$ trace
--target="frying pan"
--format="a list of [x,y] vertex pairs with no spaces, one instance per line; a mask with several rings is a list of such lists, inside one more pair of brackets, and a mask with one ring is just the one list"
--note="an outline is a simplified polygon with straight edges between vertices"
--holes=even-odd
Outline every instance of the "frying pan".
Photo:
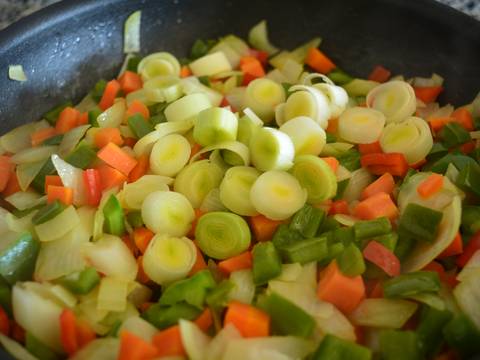
[[[376,64],[382,64],[396,74],[428,76],[435,71],[446,78],[446,89],[440,100],[460,105],[471,101],[480,88],[480,22],[432,0],[259,0],[253,1],[213,0],[67,0],[49,7],[12,25],[0,33],[0,133],[26,122],[39,119],[40,115],[52,107],[69,99],[78,100],[88,92],[98,79],[115,77],[123,58],[123,24],[128,15],[137,9],[142,9],[141,46],[143,54],[161,50],[169,51],[179,56],[185,56],[196,37],[213,38],[230,33],[245,36],[250,27],[262,19],[268,19],[271,41],[281,48],[291,48],[315,36],[321,36],[323,40],[321,47],[343,69],[356,76],[366,76]],[[24,83],[7,80],[7,69],[10,64],[22,64],[29,80]],[[0,353],[0,359],[11,359],[4,353]]]

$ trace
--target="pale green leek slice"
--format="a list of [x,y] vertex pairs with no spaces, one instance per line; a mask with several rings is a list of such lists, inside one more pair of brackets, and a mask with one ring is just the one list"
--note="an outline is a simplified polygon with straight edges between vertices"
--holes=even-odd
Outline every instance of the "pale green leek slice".
[[179,76],[180,72],[180,64],[175,56],[167,52],[158,52],[149,55],[143,58],[138,65],[137,71],[142,77],[144,81],[146,81],[152,78],[157,76],[168,75],[172,75]]
[[150,156],[150,169],[154,174],[173,177],[182,170],[184,166],[188,163],[191,153],[191,147],[189,142],[184,136],[177,134],[171,134],[161,138],[161,139],[156,142],[152,149]]
[[236,166],[227,170],[223,179],[220,185],[220,198],[222,202],[228,209],[237,214],[244,216],[253,216],[258,214],[250,199],[250,190],[254,183],[261,173],[255,168],[244,166]]
[[262,119],[264,123],[270,123],[274,118],[276,106],[284,102],[286,98],[284,88],[276,82],[267,78],[260,78],[252,81],[248,84],[244,101],[244,106],[250,108]]
[[236,141],[238,125],[238,119],[232,112],[226,109],[217,107],[213,107],[202,111],[198,114],[193,133],[194,140],[203,147],[219,143],[225,141]]
[[205,94],[201,93],[193,93],[185,96],[168,105],[164,112],[166,117],[169,122],[174,122],[185,121],[193,119],[196,119],[197,114],[201,111],[209,108],[212,106],[210,100]]
[[262,171],[277,170],[287,170],[292,166],[295,153],[295,149],[292,141],[288,135],[274,128],[264,127],[255,132],[252,137],[249,145],[253,164],[256,168]]
[[314,121],[310,118],[305,116],[299,116],[288,121],[281,126],[279,130],[287,134],[292,141],[295,149],[295,156],[309,154],[318,156],[321,152],[326,143],[326,134],[319,124]]
[[275,53],[279,50],[269,42],[268,35],[267,24],[266,20],[263,20],[249,30],[248,41],[254,48],[265,51],[270,55]]
[[344,111],[338,120],[338,135],[343,139],[349,142],[357,144],[368,144],[377,141],[380,137],[384,128],[385,122],[385,117],[383,113],[377,110],[360,107],[353,107]]

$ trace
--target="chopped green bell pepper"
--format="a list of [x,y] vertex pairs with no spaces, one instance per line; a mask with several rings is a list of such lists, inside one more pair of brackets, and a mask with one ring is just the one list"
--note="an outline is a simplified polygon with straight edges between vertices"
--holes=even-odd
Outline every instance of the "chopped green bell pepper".
[[51,156],[45,162],[45,163],[33,180],[31,184],[32,187],[38,192],[42,194],[46,193],[45,192],[45,177],[48,175],[52,175],[56,173],[56,169],[51,160]]
[[153,126],[140,114],[137,113],[137,114],[130,116],[127,121],[128,125],[130,129],[137,139],[139,139],[146,135],[154,130]]
[[65,157],[65,161],[74,166],[78,168],[84,169],[88,168],[91,164],[96,158],[96,153],[94,149],[89,145],[84,142],[80,142],[74,150],[69,154]]
[[303,237],[299,231],[292,229],[286,224],[281,224],[277,229],[272,238],[272,241],[276,248],[281,248],[291,243],[295,243],[295,242],[303,239]]
[[328,256],[328,248],[327,239],[324,235],[323,237],[317,237],[308,239],[304,239],[292,242],[277,249],[285,263],[299,263],[304,264],[313,261],[320,261]]
[[280,257],[272,242],[262,242],[256,244],[253,248],[252,252],[253,258],[253,265],[252,270],[254,283],[257,285],[261,285],[267,283],[271,279],[280,275],[282,269]]
[[459,123],[453,122],[445,124],[438,134],[446,148],[450,148],[455,146],[460,145],[471,140],[469,132],[463,127]]
[[325,217],[325,211],[319,209],[307,204],[294,215],[290,223],[290,228],[301,233],[305,238],[311,238],[315,236],[317,232],[319,227],[323,221]]
[[353,79],[352,77],[342,70],[338,68],[335,68],[335,69],[328,73],[328,77],[337,85],[341,86],[346,84],[352,81]]
[[134,55],[136,56],[132,56],[128,61],[127,65],[126,70],[131,71],[137,73],[138,64],[139,64],[142,59],[142,57],[138,55]]
[[81,271],[76,272],[66,276],[62,277],[59,281],[61,285],[62,285],[70,291],[76,294],[87,294],[94,289],[96,285],[100,282],[100,277],[95,268],[89,267]]
[[172,306],[162,306],[159,304],[155,304],[149,307],[142,315],[142,317],[156,327],[160,329],[164,329],[177,324],[179,319],[194,320],[201,314],[202,310],[194,306],[184,303],[178,303]]
[[392,228],[391,229],[391,224],[388,218],[384,217],[381,217],[373,220],[361,221],[356,222],[353,226],[356,240],[361,240],[365,239],[372,238],[386,234],[390,232]]
[[94,127],[99,127],[99,125],[97,120],[98,116],[103,112],[97,107],[95,107],[95,108],[89,111],[88,114],[89,124]]
[[125,217],[122,208],[116,196],[112,194],[109,198],[105,204],[103,208],[103,212],[105,219],[104,228],[105,232],[111,234],[119,236],[123,235],[125,232],[125,223],[124,225]]
[[351,243],[345,247],[343,251],[337,256],[337,262],[342,273],[348,276],[352,277],[363,274],[366,270],[366,266],[364,261],[362,252],[360,250],[355,244]]
[[385,330],[380,333],[380,352],[382,360],[419,360],[423,359],[419,346],[419,341],[418,336],[414,331]]
[[438,229],[438,228],[443,216],[442,212],[437,211],[411,202],[406,208],[400,219],[399,226],[399,234],[406,234],[413,239],[422,241],[431,242],[435,239]]
[[34,271],[37,257],[40,249],[40,245],[38,241],[34,239],[30,233],[25,233],[18,236],[18,238],[9,244],[6,244],[0,252],[0,274],[8,283],[12,285],[19,281],[23,281],[30,280]]
[[460,171],[456,180],[456,185],[462,189],[468,192],[472,192],[478,196],[480,196],[480,165],[476,164],[468,164]]
[[134,228],[138,228],[143,226],[144,224],[140,211],[132,211],[127,214],[127,220],[130,225]]
[[480,332],[467,316],[464,314],[459,314],[449,321],[443,329],[443,332],[445,339],[449,346],[455,349],[461,354],[463,358],[480,353]]
[[99,103],[103,95],[105,88],[107,84],[107,81],[103,79],[101,79],[96,83],[94,87],[91,91],[90,94],[92,98],[95,102]]
[[235,288],[235,284],[229,280],[223,280],[220,284],[210,291],[206,297],[206,302],[211,308],[216,309],[221,309],[227,306],[229,301],[229,293]]
[[437,272],[429,271],[418,271],[399,275],[383,283],[383,289],[385,297],[391,298],[394,297],[407,297],[409,296],[427,292],[432,292],[437,293],[440,289],[440,280]]
[[55,135],[43,141],[42,144],[43,146],[56,145],[60,145],[61,141],[62,142],[64,135],[62,134],[57,134],[59,135]]
[[318,348],[311,358],[313,360],[370,360],[372,357],[371,350],[365,347],[350,341],[339,338],[333,335],[327,334],[323,339]]
[[52,219],[61,213],[65,208],[65,207],[60,201],[56,200],[55,201],[42,207],[32,218],[32,222],[34,225],[38,225],[46,222]]
[[422,310],[421,319],[416,331],[419,338],[419,342],[422,353],[428,357],[430,357],[438,352],[443,342],[442,330],[445,324],[452,318],[452,314],[450,311],[446,310],[441,311],[425,305]]
[[40,360],[57,360],[61,358],[57,353],[39,340],[35,337],[29,332],[27,330],[25,338],[25,346],[28,351],[33,355]]

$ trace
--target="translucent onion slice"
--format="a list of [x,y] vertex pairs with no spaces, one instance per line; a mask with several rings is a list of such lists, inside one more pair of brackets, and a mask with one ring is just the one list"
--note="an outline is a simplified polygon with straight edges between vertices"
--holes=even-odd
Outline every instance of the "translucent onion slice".
[[337,188],[337,183],[336,176],[329,165],[324,161],[316,156],[312,155],[302,155],[295,158],[294,164],[291,170],[292,175],[296,178],[302,187],[306,189],[308,195],[307,200],[310,204],[315,204],[325,200],[333,198],[336,194]]
[[268,171],[259,176],[253,185],[250,192],[250,198],[253,205],[258,212],[273,220],[282,220],[286,219],[295,213],[305,204],[307,197],[307,192],[301,186],[298,180],[290,174],[282,171]]
[[243,216],[254,216],[258,214],[250,199],[250,192],[253,185],[261,173],[255,168],[243,166],[236,166],[227,170],[223,179],[220,185],[220,198],[222,202],[230,211]]
[[39,240],[44,242],[55,240],[62,237],[76,226],[78,225],[80,220],[74,207],[70,206],[63,211],[59,214],[50,220],[34,227]]
[[179,325],[182,343],[188,356],[192,360],[202,360],[206,359],[206,350],[211,340],[209,336],[205,334],[205,332],[200,329],[196,323],[187,320],[181,319],[179,321]]
[[40,161],[45,160],[53,154],[58,150],[58,146],[39,146],[41,147],[28,148],[20,151],[11,157],[10,160],[13,164],[25,164],[32,163]]
[[19,191],[15,193],[4,198],[5,200],[19,210],[24,210],[38,205],[42,205],[46,203],[46,196],[43,196],[35,192],[29,191],[25,192]]
[[63,157],[69,154],[72,152],[91,127],[90,125],[82,125],[75,128],[64,134],[63,138],[59,146],[58,151],[59,155]]
[[40,171],[45,164],[44,160],[38,162],[32,163],[28,163],[17,165],[15,170],[19,185],[22,191],[26,191],[36,176]]
[[190,159],[191,149],[190,143],[188,141],[184,136],[177,134],[171,134],[161,138],[161,139],[156,142],[152,149],[150,156],[150,169],[154,174],[173,177],[174,176],[183,169]]
[[280,69],[282,74],[284,75],[287,81],[286,82],[293,84],[297,83],[299,78],[303,71],[303,65],[291,59],[287,59]]
[[259,49],[265,51],[270,55],[275,53],[279,50],[269,42],[268,35],[267,24],[266,20],[263,20],[249,30],[248,41],[254,48]]
[[28,350],[19,343],[8,337],[0,333],[0,342],[4,349],[11,355],[16,359],[23,360],[36,360],[39,358],[34,357]]
[[360,168],[352,172],[350,179],[343,193],[342,198],[348,202],[351,202],[360,199],[362,191],[370,184],[375,180],[374,176],[368,171],[364,168]]
[[326,133],[320,126],[320,125],[308,117],[300,116],[289,120],[278,129],[287,134],[292,141],[295,149],[295,156],[308,154],[319,155],[326,143]]
[[54,153],[51,157],[52,162],[65,187],[70,187],[73,191],[73,201],[75,205],[81,205],[85,204],[86,199],[86,195],[85,184],[83,178],[83,172],[81,169],[77,168],[66,162]]
[[191,76],[186,78],[181,79],[181,83],[183,90],[183,92],[187,95],[195,93],[203,93],[208,97],[210,101],[212,106],[218,106],[222,103],[223,95],[217,91],[216,91],[211,88],[206,86],[199,81],[197,77]]
[[251,235],[249,227],[246,221],[240,216],[236,214],[225,212],[210,212],[201,216],[198,221],[195,230],[195,237],[202,252],[212,258],[221,260],[235,256],[247,250],[250,245],[251,239]]
[[27,78],[22,65],[9,65],[8,73],[9,79],[16,81],[23,82],[27,81]]
[[171,102],[176,100],[182,96],[183,92],[179,76],[169,75],[155,77],[148,80],[143,84],[143,88],[145,92],[146,99],[152,102]]
[[143,264],[145,272],[153,281],[160,285],[164,285],[186,277],[195,263],[197,254],[194,242],[185,237],[179,238],[157,234],[150,242],[145,252],[143,259]]
[[123,190],[123,199],[122,203],[126,209],[140,210],[144,200],[151,193],[158,191],[169,191],[168,185],[173,184],[173,179],[169,177],[157,175],[144,175],[139,179],[132,183],[125,184]]
[[237,141],[225,141],[204,148],[198,152],[191,158],[191,162],[195,161],[203,154],[217,150],[222,150],[224,153],[224,158],[227,158],[227,156],[231,159],[235,159],[235,163],[246,166],[250,164],[250,152],[248,147],[242,143]]
[[239,301],[247,304],[251,304],[254,298],[255,294],[255,285],[253,281],[252,269],[241,270],[235,271],[230,274],[229,280],[234,284],[234,288],[229,292],[230,299]]
[[124,53],[136,53],[140,52],[140,35],[141,15],[141,11],[135,11],[129,16],[125,22],[124,27],[124,45],[123,49]]
[[321,91],[311,86],[299,85],[294,85],[289,90],[290,92],[294,92],[287,100],[284,109],[284,120],[282,123],[299,116],[306,116],[311,118],[317,122],[323,129],[326,129],[328,125],[328,121],[331,116],[331,111],[328,97]]
[[230,63],[224,53],[219,51],[220,52],[211,53],[197,59],[189,64],[189,66],[193,74],[198,77],[203,76],[211,76],[223,72],[232,70]]
[[398,152],[404,154],[408,163],[413,164],[423,160],[429,153],[433,145],[433,139],[429,125],[425,120],[417,117],[410,117],[399,123],[391,123],[386,126],[380,138],[380,144],[382,149],[385,153]]
[[217,107],[202,110],[198,115],[193,132],[194,141],[203,146],[207,146],[226,141],[233,141],[237,138],[238,119],[232,112],[226,109]]
[[157,52],[149,55],[142,59],[138,65],[137,72],[141,75],[143,80],[146,81],[152,78],[157,76],[168,75],[172,75],[179,76],[180,72],[180,64],[174,55],[167,52]]
[[391,81],[380,85],[369,91],[366,101],[368,107],[375,109],[384,113],[388,122],[399,122],[412,115],[416,109],[416,98],[415,93],[411,85],[402,81]]
[[251,160],[255,167],[261,171],[278,170],[287,170],[292,166],[295,153],[295,149],[292,141],[288,135],[274,128],[265,127],[258,130],[252,137],[250,144]]
[[197,114],[201,111],[211,107],[212,106],[209,99],[205,94],[201,93],[193,93],[185,96],[168,105],[164,112],[166,117],[169,122],[174,122],[191,120],[196,118]]
[[44,120],[37,123],[31,123],[20,126],[12,130],[0,137],[0,146],[6,151],[14,154],[24,149],[31,147],[31,139],[30,135],[34,132],[41,129],[50,127],[50,125]]
[[109,127],[118,127],[123,121],[125,114],[126,110],[126,106],[125,101],[122,100],[117,102],[98,116],[97,119],[98,124],[100,128]]
[[384,114],[379,111],[367,108],[359,107],[354,107],[344,111],[338,121],[338,133],[340,137],[352,143],[361,144],[368,144],[377,141],[382,133],[386,121]]
[[142,205],[142,217],[145,224],[149,229],[156,233],[168,234],[175,237],[186,235],[191,228],[191,224],[195,217],[195,213],[192,206],[186,197],[180,193],[168,191],[157,191],[146,196]]
[[126,100],[127,106],[131,106],[130,105],[134,100],[138,100],[148,106],[153,105],[154,103],[148,100],[146,95],[146,91],[142,88],[141,89],[128,93],[125,98]]
[[177,176],[174,183],[174,190],[184,195],[190,202],[194,208],[198,208],[207,194],[213,189],[219,187],[221,181],[223,177],[223,170],[218,166],[212,163],[208,160],[200,160],[192,163],[186,166]]
[[279,104],[285,102],[285,92],[282,86],[274,81],[266,78],[260,78],[252,81],[248,84],[245,95],[244,106],[252,109],[265,123],[269,123],[274,119],[275,111],[275,107]]

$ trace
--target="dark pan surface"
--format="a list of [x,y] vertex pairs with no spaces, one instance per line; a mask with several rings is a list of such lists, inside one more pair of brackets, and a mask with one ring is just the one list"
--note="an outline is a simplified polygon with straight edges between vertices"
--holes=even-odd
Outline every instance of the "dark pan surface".
[[[376,64],[382,64],[397,74],[430,76],[433,71],[446,77],[446,91],[442,96],[443,100],[458,105],[471,101],[480,88],[480,23],[454,10],[430,0],[259,0],[252,2],[225,0],[66,0],[20,21],[0,33],[0,133],[26,122],[39,119],[40,115],[56,104],[69,99],[79,100],[101,78],[111,78],[116,74],[123,59],[123,23],[130,13],[142,8],[142,54],[164,49],[183,57],[197,37],[212,38],[229,33],[245,35],[252,25],[264,18],[268,20],[272,42],[280,47],[291,48],[315,36],[323,37],[322,48],[338,65],[354,75],[366,76]],[[22,64],[29,80],[25,84],[8,80],[7,69],[9,64]]]

